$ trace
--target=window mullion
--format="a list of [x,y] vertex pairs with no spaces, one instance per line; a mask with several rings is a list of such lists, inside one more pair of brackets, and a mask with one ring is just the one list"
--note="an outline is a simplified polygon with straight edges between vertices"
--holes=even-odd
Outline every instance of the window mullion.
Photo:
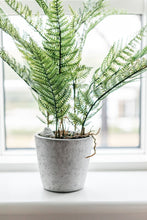
[[[144,151],[144,152],[147,156],[147,133],[146,135],[147,127],[147,72],[145,72],[142,80],[142,90],[141,107],[141,147]],[[143,22],[142,20],[144,26],[145,25],[147,24],[147,0],[144,0],[144,11]],[[144,48],[147,44],[147,36],[143,39],[142,45]]]
[[[4,102],[5,104],[4,95],[4,66],[3,66],[4,64],[1,58],[0,60],[0,155],[2,155],[2,153],[5,149],[5,113]],[[3,34],[1,30],[0,31],[0,48],[4,47],[3,46],[3,42],[1,41],[3,41],[2,37],[3,39]]]

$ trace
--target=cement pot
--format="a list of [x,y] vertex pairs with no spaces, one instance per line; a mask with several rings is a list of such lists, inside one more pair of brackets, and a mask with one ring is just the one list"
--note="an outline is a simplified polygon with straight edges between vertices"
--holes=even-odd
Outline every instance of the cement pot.
[[90,155],[93,141],[91,137],[75,139],[59,139],[43,137],[39,135],[35,135],[35,139],[37,151],[37,155],[39,164],[40,173],[44,189],[47,190],[57,192],[70,192],[79,190],[83,188],[86,177],[87,171],[88,169],[89,159],[85,158],[85,157]]

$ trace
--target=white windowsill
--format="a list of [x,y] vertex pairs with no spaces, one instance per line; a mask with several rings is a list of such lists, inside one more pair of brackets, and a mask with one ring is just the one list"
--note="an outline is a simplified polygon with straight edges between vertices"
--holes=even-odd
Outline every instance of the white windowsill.
[[[145,154],[133,154],[131,155],[123,154],[121,156],[120,152],[119,154],[106,155],[102,154],[102,155],[97,152],[97,155],[91,158],[90,159],[89,170],[92,171],[147,171],[147,155]],[[23,155],[18,152],[17,153],[13,152],[15,154],[6,154],[0,157],[0,172],[21,172],[19,171],[28,172],[34,172],[38,171],[38,165],[36,151],[32,154],[30,154],[27,150]]]
[[142,220],[147,219],[147,172],[145,171],[139,172],[89,172],[85,186],[83,190],[72,193],[54,193],[46,191],[42,188],[40,177],[38,172],[4,172],[0,173],[0,220],[13,219],[15,215],[15,220],[20,219],[26,219],[22,217],[27,215],[27,219],[39,220],[44,216],[43,220],[46,220],[49,215],[51,220],[62,219],[66,220],[69,219],[79,219],[92,220],[98,219],[99,215],[103,219],[107,220],[108,219],[110,220],[116,217],[120,219]]

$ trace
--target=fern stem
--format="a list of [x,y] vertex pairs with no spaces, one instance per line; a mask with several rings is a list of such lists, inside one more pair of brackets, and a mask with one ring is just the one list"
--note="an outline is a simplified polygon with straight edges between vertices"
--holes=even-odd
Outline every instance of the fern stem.
[[[75,107],[76,99],[76,82],[77,81],[73,80],[73,93],[74,107],[74,114],[76,114],[76,105]],[[74,124],[74,130],[76,133],[76,121]]]
[[64,122],[62,117],[61,121],[62,131],[62,135],[64,138]]
[[58,136],[58,118],[56,116],[56,125],[55,138],[59,137]]
[[85,135],[85,128],[86,127],[82,126],[81,133],[81,135]]
[[50,123],[49,116],[49,112],[47,110],[47,126],[48,128]]

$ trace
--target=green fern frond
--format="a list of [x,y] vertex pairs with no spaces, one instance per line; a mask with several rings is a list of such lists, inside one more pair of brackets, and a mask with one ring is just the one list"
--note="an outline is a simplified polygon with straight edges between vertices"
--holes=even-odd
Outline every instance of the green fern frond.
[[83,122],[81,118],[76,115],[78,114],[70,113],[68,114],[70,119],[72,120],[74,124],[78,125],[82,125]]
[[27,41],[21,37],[18,31],[10,21],[7,17],[5,13],[4,13],[2,9],[1,8],[0,19],[0,28],[6,33],[12,37],[17,43],[16,45],[22,53],[21,48],[25,50],[27,50],[27,54],[29,50],[30,53],[32,53],[32,48],[33,50],[34,45],[39,48],[38,46],[32,38],[27,34],[29,38],[29,40],[30,42]]
[[45,104],[44,100],[40,99],[42,98],[38,96],[38,98],[36,98],[36,100],[38,104],[40,112],[41,112],[45,119],[40,118],[42,117],[37,116],[39,120],[43,122],[45,125],[46,123],[48,127],[49,125],[54,123],[54,121],[55,120],[51,119],[50,115],[51,116],[50,106],[49,106],[46,104]]
[[14,27],[9,20],[6,15],[1,8],[0,19],[0,28],[5,32],[11,36],[12,38],[16,40],[17,39],[18,41],[18,39],[20,40],[21,39],[19,34],[16,28],[14,28]]
[[96,81],[97,87],[102,87],[103,84],[107,83],[108,79],[112,79],[110,78],[114,75],[115,76],[120,69],[121,69],[126,65],[127,65],[136,59],[146,54],[146,49],[143,50],[140,55],[138,54],[139,52],[136,53],[135,47],[137,47],[147,30],[147,26],[144,26],[135,37],[123,48],[117,49],[121,46],[115,44],[111,47],[108,54],[105,58],[102,64],[101,63],[101,68],[96,71],[95,74],[96,75],[94,81]]
[[48,20],[48,27],[46,35],[47,41],[44,41],[43,45],[44,45],[45,50],[47,50],[50,57],[58,66],[58,74],[61,74],[66,72],[69,77],[68,71],[73,72],[81,60],[76,57],[77,51],[77,50],[75,42],[74,32],[71,27],[70,23],[67,19],[64,14],[63,7],[60,0],[53,0],[50,4]]
[[47,59],[46,55],[42,50],[38,50],[35,46],[33,52],[33,58],[32,56],[28,57],[28,61],[31,67],[32,72],[31,76],[34,83],[35,87],[39,93],[40,97],[50,104],[50,108],[51,114],[53,114],[55,118],[60,118],[59,115],[60,115],[61,107],[65,110],[63,111],[62,112],[63,117],[66,112],[65,108],[66,104],[67,103],[70,96],[70,90],[68,86],[65,81],[62,80],[64,79],[58,78],[58,71],[56,67],[49,59]]
[[47,3],[43,0],[35,0],[42,9],[45,15],[49,15],[49,9]]
[[135,63],[130,63],[130,65],[127,65],[117,72],[117,74],[107,81],[108,82],[104,85],[103,86],[102,90],[99,89],[99,87],[94,88],[95,91],[94,91],[97,98],[96,98],[94,103],[90,106],[89,110],[88,110],[86,115],[82,126],[84,127],[85,124],[91,112],[94,108],[96,104],[104,99],[111,93],[117,89],[120,88],[128,83],[132,82],[132,81],[136,80],[137,76],[141,74],[147,70],[147,60],[145,59],[139,59],[141,60],[136,60]]
[[43,21],[41,17],[38,13],[34,15],[33,14],[32,9],[31,11],[27,5],[25,5],[23,6],[22,2],[21,2],[14,0],[5,0],[6,3],[19,15],[23,18],[24,18],[25,22],[26,20],[30,26],[34,28],[34,30],[38,32],[44,39],[46,37],[43,35],[43,31],[42,27]]
[[83,3],[83,9],[80,8],[78,12],[78,15],[73,9],[72,11],[70,6],[70,10],[71,10],[73,17],[72,24],[73,30],[74,28],[76,33],[77,32],[81,26],[81,25],[85,23],[88,19],[91,20],[101,14],[102,10],[106,7],[105,6],[104,0],[95,1],[91,0],[86,1],[88,2]]
[[145,55],[147,54],[147,46],[145,47],[141,50],[138,50],[134,56],[132,58],[133,62],[134,61],[138,59],[141,58]]
[[68,104],[63,106],[62,107],[58,113],[57,115],[59,119],[62,119],[66,114],[67,116],[68,111],[69,113],[70,105]]
[[[40,98],[43,104],[44,108],[48,111],[56,118],[56,122],[57,122],[59,118],[65,114],[69,108],[67,104],[70,94],[68,86],[61,78],[58,78],[58,66],[52,62],[50,58],[44,50],[36,44],[31,37],[29,37],[29,41],[24,40],[19,34],[17,30],[13,26],[7,17],[6,16],[4,17],[0,17],[2,19],[2,23],[0,20],[0,27],[18,42],[17,46],[21,53],[22,52],[26,60],[27,60],[31,70],[31,74],[30,77],[33,84],[33,89],[36,91]],[[63,110],[61,115],[61,105]],[[10,60],[7,60],[10,66]],[[64,98],[62,94],[66,94],[64,96]],[[11,61],[11,65],[12,67],[12,63]],[[29,54],[28,52],[29,49]]]
[[6,51],[2,49],[1,51],[0,49],[0,56],[13,70],[17,73],[19,77],[23,79],[28,85],[28,86],[32,87],[33,86],[32,83],[31,76],[30,78],[31,73],[30,69],[29,69],[24,65],[19,64],[13,57],[10,57]]
[[78,67],[77,65],[76,72],[77,72],[76,77],[78,80],[79,81],[84,79],[87,78],[88,75],[90,75],[91,71],[93,68],[92,67],[88,67],[84,65],[79,65]]
[[[98,1],[91,0],[87,0],[87,1],[83,3],[83,7],[82,9],[80,8],[77,14],[71,7],[69,7],[73,18],[71,22],[72,28],[74,29],[78,39],[79,51],[79,56],[82,51],[85,44],[86,39],[89,32],[93,30],[100,22],[104,20],[107,16],[115,14],[122,14],[126,13],[123,11],[119,11],[115,9],[107,9],[106,4],[104,0],[96,0]],[[82,30],[81,34],[79,34],[79,30]]]
[[93,81],[91,85],[90,84],[90,89],[93,89],[92,94],[93,92],[96,98],[94,102],[89,106],[89,110],[87,112],[83,125],[84,126],[92,110],[94,109],[96,104],[104,99],[111,93],[117,89],[130,82],[134,81],[137,77],[139,75],[147,69],[147,60],[143,58],[142,58],[146,53],[147,52],[146,48],[141,52],[138,51],[137,54],[135,50],[136,45],[140,42],[146,31],[146,25],[123,49],[117,50],[115,49],[115,45],[112,46],[108,54],[104,60],[101,66],[101,68],[96,71],[93,77]]
[[44,124],[46,124],[46,121],[39,116],[37,115],[36,117]]

